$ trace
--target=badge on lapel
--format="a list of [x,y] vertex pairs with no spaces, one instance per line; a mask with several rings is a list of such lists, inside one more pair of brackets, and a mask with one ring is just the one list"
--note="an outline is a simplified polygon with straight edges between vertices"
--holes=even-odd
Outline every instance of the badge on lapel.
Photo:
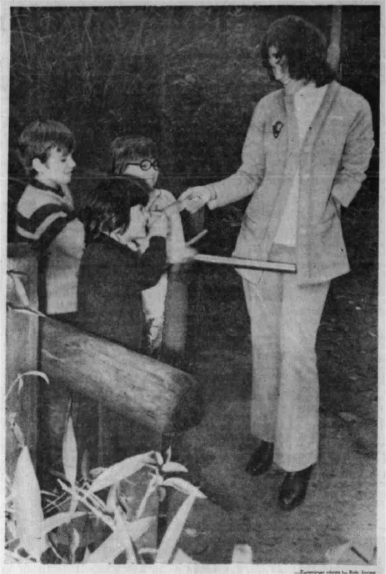
[[274,137],[276,140],[280,134],[284,125],[281,121],[277,121],[273,126],[272,128]]

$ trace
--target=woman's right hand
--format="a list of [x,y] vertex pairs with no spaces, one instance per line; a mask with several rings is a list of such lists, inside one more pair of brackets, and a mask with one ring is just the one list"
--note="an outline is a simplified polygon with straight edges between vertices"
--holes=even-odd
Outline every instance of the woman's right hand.
[[196,212],[213,199],[211,191],[206,187],[200,186],[189,188],[185,191],[179,196],[178,201],[184,206],[182,207],[191,213]]

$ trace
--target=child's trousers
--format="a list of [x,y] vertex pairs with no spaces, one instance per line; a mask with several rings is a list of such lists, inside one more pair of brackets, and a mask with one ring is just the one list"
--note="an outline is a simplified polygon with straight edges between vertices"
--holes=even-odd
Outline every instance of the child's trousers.
[[275,443],[274,452],[274,462],[288,472],[301,470],[315,463],[318,456],[319,428],[319,386],[316,361],[315,345],[317,332],[330,283],[329,281],[314,285],[298,286],[296,274],[272,272],[263,272],[259,283],[255,284],[243,280],[246,301],[251,323],[252,349],[252,368],[251,433],[262,440]]
[[160,352],[162,344],[164,323],[165,319],[165,305],[168,283],[168,278],[167,273],[164,273],[156,285],[146,290],[142,291],[142,301],[145,320],[145,351],[148,355],[157,357]]

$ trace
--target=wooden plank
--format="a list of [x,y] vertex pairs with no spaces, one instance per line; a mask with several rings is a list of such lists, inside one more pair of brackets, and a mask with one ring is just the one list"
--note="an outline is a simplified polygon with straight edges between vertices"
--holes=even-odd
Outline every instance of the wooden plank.
[[[10,389],[12,383],[18,375],[36,369],[38,364],[38,316],[18,312],[17,307],[27,306],[34,310],[38,310],[37,281],[37,262],[36,255],[28,244],[9,244],[7,262],[7,304],[6,327],[6,394]],[[6,400],[6,410],[8,415],[12,413],[16,414],[15,421],[21,428],[33,462],[36,462],[37,441],[38,435],[37,411],[39,384],[39,378],[27,376],[20,394],[16,385]],[[8,475],[12,478],[20,450],[20,448],[12,431],[7,423],[6,432],[6,467]],[[24,290],[27,301],[22,301],[17,290],[17,281],[20,281],[21,289]]]
[[179,427],[189,424],[189,417],[200,405],[201,395],[198,382],[192,377],[184,372],[99,337],[92,336],[70,325],[46,317],[41,319],[41,368],[50,378],[94,399],[103,401],[106,406],[130,419],[161,433],[172,431],[176,423]]

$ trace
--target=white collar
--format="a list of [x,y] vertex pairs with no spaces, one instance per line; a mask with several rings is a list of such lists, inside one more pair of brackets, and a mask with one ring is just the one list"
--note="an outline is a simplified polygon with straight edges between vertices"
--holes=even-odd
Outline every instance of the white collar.
[[316,87],[315,82],[311,82],[301,88],[296,92],[295,96],[315,96],[321,94],[326,91],[327,87],[327,85],[319,86],[321,87]]

